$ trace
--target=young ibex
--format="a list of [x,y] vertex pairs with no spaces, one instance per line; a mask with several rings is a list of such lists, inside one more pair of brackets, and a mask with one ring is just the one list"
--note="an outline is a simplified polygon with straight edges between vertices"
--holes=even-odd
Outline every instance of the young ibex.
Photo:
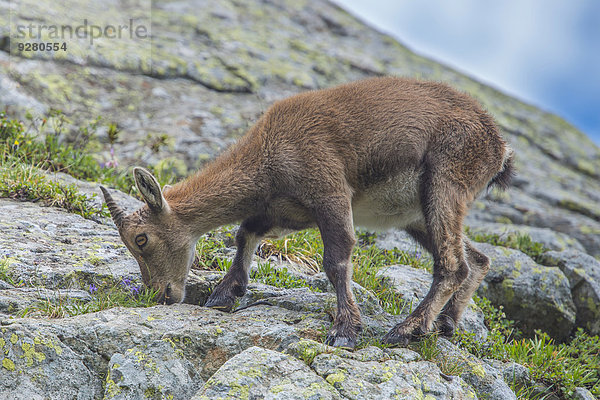
[[236,297],[245,294],[252,257],[261,240],[314,226],[319,228],[324,245],[323,267],[337,294],[337,314],[326,342],[334,346],[354,348],[361,326],[361,318],[351,290],[351,254],[355,242],[354,225],[374,229],[403,228],[433,255],[434,263],[433,283],[428,293],[413,313],[384,336],[384,342],[402,344],[435,328],[446,334],[451,334],[467,303],[489,269],[489,259],[475,248],[463,234],[462,225],[468,206],[487,185],[508,186],[512,172],[512,151],[499,134],[493,120],[474,99],[443,84],[388,77],[364,80],[324,90],[307,92],[275,103],[235,145],[197,174],[163,192],[154,177],[142,168],[134,168],[135,182],[147,205],[127,217],[103,187],[105,199],[123,241],[139,263],[144,284],[159,290],[162,302],[171,304],[183,301],[187,276],[194,257],[195,244],[202,234],[222,225],[242,221],[236,236],[238,250],[231,268],[209,297],[206,306],[230,311]]

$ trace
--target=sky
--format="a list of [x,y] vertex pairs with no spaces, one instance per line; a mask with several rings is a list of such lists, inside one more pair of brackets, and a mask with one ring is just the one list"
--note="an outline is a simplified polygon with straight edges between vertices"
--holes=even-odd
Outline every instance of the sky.
[[338,4],[375,28],[389,34],[417,53],[445,64],[524,101],[561,116],[584,132],[600,146],[600,1],[593,0],[355,0],[333,0]]

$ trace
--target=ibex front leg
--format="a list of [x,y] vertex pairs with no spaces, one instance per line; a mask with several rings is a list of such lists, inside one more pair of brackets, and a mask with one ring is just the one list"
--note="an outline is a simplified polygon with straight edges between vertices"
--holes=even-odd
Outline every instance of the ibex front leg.
[[249,269],[256,249],[263,237],[270,227],[266,224],[262,218],[250,218],[242,222],[236,236],[237,251],[231,267],[221,282],[217,285],[208,299],[205,306],[225,311],[230,311],[235,302],[235,298],[243,296],[245,294],[248,282]]
[[333,346],[352,349],[356,346],[358,334],[361,330],[361,323],[360,312],[355,302],[351,287],[352,269],[351,256],[353,247],[356,241],[354,235],[350,206],[344,199],[337,201],[333,199],[328,199],[329,207],[319,210],[317,217],[317,223],[320,230],[324,246],[323,267],[330,281],[336,290],[337,302],[337,313],[332,327],[327,336],[326,343]]

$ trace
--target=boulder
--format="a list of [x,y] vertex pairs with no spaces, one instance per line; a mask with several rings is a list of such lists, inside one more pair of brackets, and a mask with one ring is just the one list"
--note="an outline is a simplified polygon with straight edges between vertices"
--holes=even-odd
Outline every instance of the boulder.
[[438,338],[437,343],[439,351],[438,359],[442,358],[447,364],[454,365],[460,371],[460,377],[471,386],[478,396],[492,400],[505,400],[516,399],[515,393],[511,390],[504,376],[502,371],[495,368],[489,364],[460,349],[444,338]]
[[600,335],[600,262],[594,258],[578,250],[566,250],[564,251],[550,251],[543,254],[543,260],[544,264],[557,266],[565,275],[569,282],[571,293],[576,309],[576,326],[584,329],[592,335]]
[[41,207],[37,204],[6,199],[0,199],[0,225],[3,233],[0,237],[0,259],[4,258],[8,260],[10,272],[14,281],[20,281],[50,289],[71,288],[89,290],[92,283],[98,284],[102,281],[118,281],[122,279],[140,280],[139,266],[122,243],[113,223],[101,224],[55,207]]
[[42,329],[35,325],[21,324],[0,327],[0,361],[1,365],[0,382],[0,392],[3,398],[10,399],[27,399],[42,400],[50,397],[57,400],[78,398],[83,399],[94,399],[102,397],[102,378],[101,373],[90,368],[85,355],[63,343],[63,336],[55,330],[49,329]]
[[576,310],[571,294],[569,281],[558,267],[549,267],[537,264],[531,258],[517,250],[494,246],[484,243],[475,243],[476,247],[491,259],[491,268],[477,292],[481,296],[488,298],[496,306],[502,305],[508,318],[516,321],[520,329],[527,335],[532,335],[536,329],[540,329],[559,341],[566,340],[575,326]]
[[475,397],[473,390],[459,377],[446,378],[434,363],[418,360],[412,357],[412,361],[406,361],[407,354],[398,355],[391,349],[384,350],[374,347],[367,347],[352,353],[343,351],[332,350],[312,353],[314,358],[308,360],[312,369],[322,377],[340,393],[343,398],[354,399],[370,399],[397,398],[406,399],[423,398],[446,399],[466,399]]
[[301,400],[309,398],[322,399],[338,399],[342,398],[334,387],[301,361],[289,355],[258,347],[251,347],[231,358],[220,368],[215,373],[191,400],[229,399],[233,400],[242,398],[261,399],[280,399]]
[[[81,399],[95,399],[104,395],[125,398],[148,392],[168,394],[191,393],[199,388],[228,359],[248,348],[256,345],[271,349],[282,349],[300,337],[319,338],[330,322],[314,318],[310,313],[294,312],[279,307],[261,306],[231,314],[185,304],[174,306],[159,306],[138,309],[118,308],[57,320],[35,319],[4,319],[0,337],[0,362],[4,370],[0,375],[0,390],[4,393],[53,393],[52,398],[69,399],[79,390]],[[107,375],[112,383],[105,389]],[[166,378],[170,383],[162,383]]]
[[108,372],[105,382],[104,399],[121,399],[164,398],[183,399],[192,397],[203,383],[192,363],[184,358],[183,353],[169,337],[138,345],[128,349],[123,353],[118,352],[113,354],[108,363]]
[[588,389],[581,387],[579,387],[575,389],[573,396],[573,400],[597,400],[597,399]]

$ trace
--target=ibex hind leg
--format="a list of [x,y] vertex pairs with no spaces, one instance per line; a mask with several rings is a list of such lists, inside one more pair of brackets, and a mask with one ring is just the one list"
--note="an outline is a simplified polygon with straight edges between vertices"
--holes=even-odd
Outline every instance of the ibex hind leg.
[[441,311],[435,323],[435,328],[444,335],[450,337],[453,335],[456,325],[460,319],[464,310],[489,270],[490,268],[490,262],[489,258],[477,250],[466,237],[462,237],[465,246],[469,268],[469,274],[460,287],[451,298]]
[[236,235],[237,252],[230,268],[220,283],[216,286],[204,306],[226,311],[230,311],[234,305],[236,297],[240,297],[245,294],[249,277],[249,269],[255,252],[262,239],[271,227],[270,225],[264,222],[266,218],[250,218],[242,222],[242,223]]
[[462,236],[462,223],[466,208],[466,201],[461,193],[448,182],[433,179],[429,179],[423,183],[422,197],[424,220],[424,225],[406,229],[412,236],[431,253],[434,259],[433,281],[429,291],[414,311],[401,323],[397,325],[388,332],[383,339],[383,343],[404,345],[430,331],[441,310],[461,285],[468,275],[469,268],[465,258]]

